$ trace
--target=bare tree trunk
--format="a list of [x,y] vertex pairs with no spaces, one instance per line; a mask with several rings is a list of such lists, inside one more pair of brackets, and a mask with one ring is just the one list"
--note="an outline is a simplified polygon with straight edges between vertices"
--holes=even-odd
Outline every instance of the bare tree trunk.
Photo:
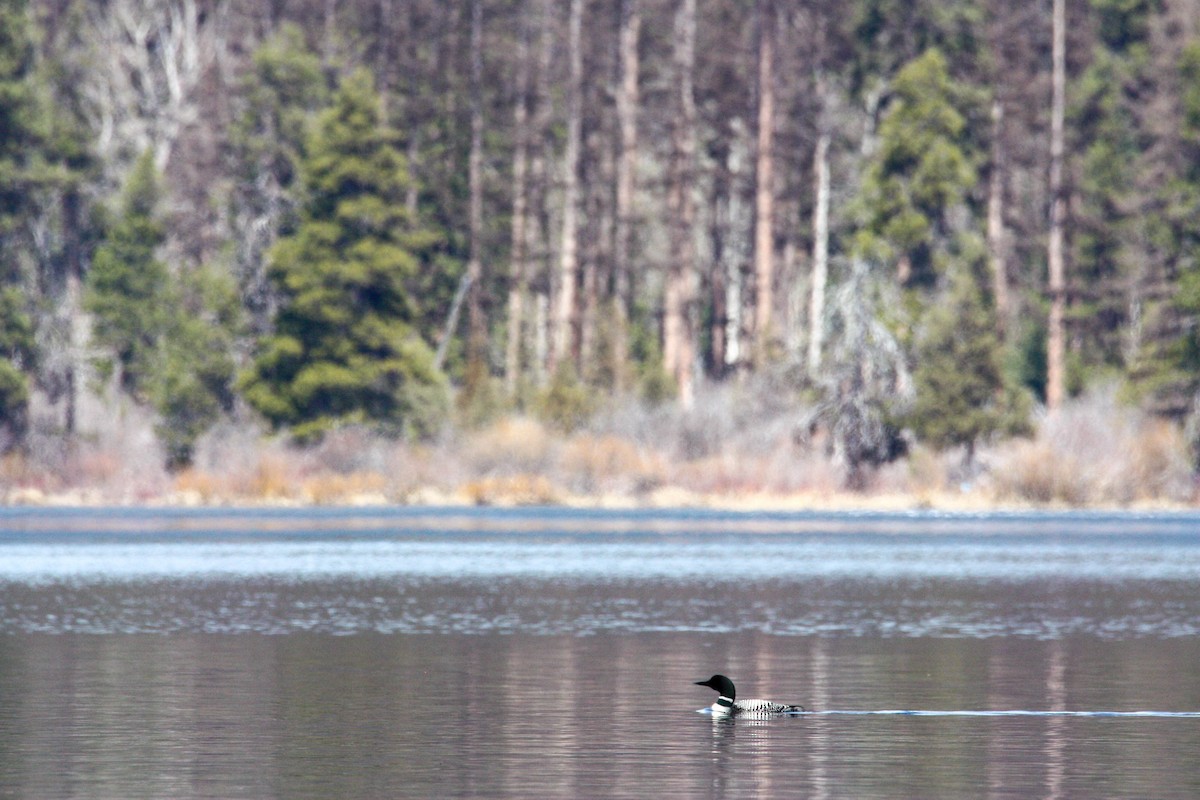
[[530,268],[529,280],[536,287],[534,301],[535,314],[526,345],[532,355],[531,364],[537,385],[543,385],[552,359],[550,341],[550,293],[553,283],[550,260],[550,229],[545,202],[549,194],[551,154],[550,129],[552,105],[550,82],[550,71],[555,44],[554,9],[556,0],[537,0],[538,40],[533,110],[531,117],[530,143],[528,228],[526,237],[529,244],[527,258]]
[[[406,163],[410,178],[407,184],[405,195],[405,206],[406,218],[410,226],[416,227],[418,217],[422,166],[420,162],[421,149],[420,124],[413,124],[421,115],[418,99],[421,95],[419,75],[426,68],[422,62],[424,58],[420,45],[405,49],[406,57],[402,71],[408,71],[402,112],[411,123],[404,126],[406,140],[405,153]],[[410,32],[416,29],[417,12],[413,4],[404,4],[406,16],[406,27]]]
[[672,129],[672,149],[668,203],[670,216],[670,262],[664,294],[664,365],[676,382],[680,403],[687,410],[694,402],[694,367],[695,355],[690,314],[695,276],[694,208],[693,185],[696,113],[693,92],[695,21],[695,0],[678,0],[675,13],[674,48],[676,99]]
[[1051,205],[1048,253],[1050,306],[1047,335],[1047,369],[1046,400],[1047,406],[1052,412],[1061,406],[1065,392],[1065,344],[1064,321],[1066,301],[1064,247],[1065,205],[1063,193],[1064,127],[1065,103],[1065,0],[1053,0],[1051,141],[1050,146],[1050,193]]
[[325,0],[324,9],[324,30],[322,44],[322,57],[327,67],[331,67],[336,62],[337,38],[337,0]]
[[729,324],[728,295],[730,253],[732,249],[730,228],[732,216],[731,212],[730,187],[733,181],[730,155],[733,145],[727,139],[720,142],[716,151],[712,153],[714,164],[707,209],[709,251],[707,285],[711,314],[708,327],[709,345],[706,359],[709,377],[719,380],[725,377],[729,361],[728,353],[729,345],[727,328]]
[[993,279],[993,296],[999,335],[1004,336],[1009,310],[1008,283],[1006,256],[1007,243],[1004,222],[1004,184],[1005,156],[1003,144],[1003,104],[995,99],[992,106],[993,138],[987,214],[987,239]]
[[381,118],[390,122],[390,116],[392,93],[394,86],[395,58],[392,49],[398,37],[394,30],[395,13],[392,0],[379,0],[377,8],[379,30],[375,69],[377,76],[376,82],[380,99]]
[[615,167],[611,144],[614,138],[610,119],[606,118],[589,133],[584,149],[581,186],[581,207],[583,211],[582,240],[578,249],[580,268],[576,357],[582,374],[590,379],[598,374],[605,374],[607,370],[595,363],[598,321],[600,315],[601,264],[611,264],[610,246],[612,234],[612,210],[608,191],[614,182]]
[[514,109],[514,126],[515,144],[513,160],[513,206],[511,222],[511,269],[508,296],[508,321],[505,367],[506,389],[510,397],[516,397],[521,367],[521,344],[524,306],[528,280],[526,223],[527,219],[527,170],[529,142],[529,95],[530,78],[529,27],[523,8],[517,55],[517,97]]
[[641,24],[639,0],[622,0],[619,40],[620,79],[616,101],[620,140],[615,196],[613,283],[614,298],[613,363],[614,388],[619,392],[624,389],[627,381],[628,331],[628,314],[631,297],[631,266],[630,262],[633,200],[636,189],[636,170],[638,151],[639,63],[638,46]]
[[728,359],[727,350],[728,300],[725,228],[726,209],[722,186],[718,184],[713,188],[713,217],[710,236],[712,251],[709,279],[709,301],[711,305],[711,321],[709,327],[710,346],[708,358],[711,377],[718,379],[724,378]]
[[819,133],[814,155],[815,204],[813,214],[813,229],[814,233],[809,311],[808,374],[814,377],[820,369],[824,337],[825,306],[828,277],[830,187],[829,152],[831,137],[828,128],[824,79],[822,75],[817,82],[818,102],[823,106],[819,112]]
[[771,337],[771,316],[773,301],[774,264],[773,199],[774,53],[774,30],[775,12],[773,0],[759,0],[758,69],[758,99],[754,259],[755,263],[755,309],[753,347],[753,358],[756,368],[765,364]]
[[469,256],[467,270],[470,276],[470,289],[468,299],[468,361],[481,362],[486,356],[486,322],[482,305],[483,174],[483,142],[482,61],[483,45],[482,0],[472,0],[470,43],[470,117],[471,139],[468,161],[469,203]]
[[568,24],[568,60],[569,64],[567,134],[564,161],[563,204],[558,288],[554,312],[551,359],[551,372],[563,361],[571,358],[574,345],[573,325],[575,313],[578,260],[578,177],[581,153],[582,119],[582,59],[581,36],[583,0],[571,0]]

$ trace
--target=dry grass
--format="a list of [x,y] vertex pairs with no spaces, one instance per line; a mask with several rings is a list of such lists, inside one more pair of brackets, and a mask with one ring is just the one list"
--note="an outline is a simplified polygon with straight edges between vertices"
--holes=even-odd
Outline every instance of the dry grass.
[[990,487],[998,500],[1069,506],[1119,506],[1150,502],[1185,503],[1194,500],[1195,486],[1184,437],[1178,427],[1118,404],[1113,390],[1092,394],[1072,402],[1040,422],[1035,439],[1011,442],[996,448],[990,456]]
[[545,476],[539,475],[519,474],[510,476],[483,478],[469,482],[462,487],[462,492],[474,505],[539,505],[556,504],[563,501],[564,495]]
[[490,426],[467,436],[460,449],[462,457],[471,467],[472,472],[485,474],[494,473],[513,474],[531,472],[537,473],[546,471],[553,466],[558,443],[540,422],[529,417],[511,416],[499,419]]
[[1196,503],[1196,478],[1180,428],[1119,404],[1113,391],[1093,393],[1040,420],[1035,437],[980,447],[975,470],[964,471],[961,451],[941,453],[917,445],[905,459],[878,469],[868,493],[848,496],[842,489],[843,474],[817,436],[797,435],[805,411],[788,392],[731,383],[703,389],[692,412],[629,401],[612,405],[576,434],[553,433],[537,420],[522,416],[502,417],[483,429],[451,431],[434,442],[415,443],[385,438],[359,427],[330,432],[317,446],[299,447],[280,437],[266,437],[255,425],[226,423],[207,434],[198,444],[194,467],[174,475],[166,473],[146,415],[120,414],[89,436],[68,440],[48,430],[35,430],[29,449],[0,458],[0,499],[7,502],[243,504],[472,503],[496,505],[572,503],[776,505],[781,507],[928,506],[961,508],[973,505],[1118,506],[1154,503]]
[[579,434],[573,437],[566,443],[560,462],[562,476],[576,492],[591,494],[600,493],[643,494],[660,486],[665,482],[666,470],[664,457],[653,449],[641,446],[635,442],[612,435]]

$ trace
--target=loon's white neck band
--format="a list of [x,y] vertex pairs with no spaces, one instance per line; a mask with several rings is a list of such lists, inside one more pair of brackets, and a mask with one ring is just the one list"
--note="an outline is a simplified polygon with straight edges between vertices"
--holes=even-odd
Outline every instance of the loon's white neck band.
[[727,708],[732,708],[734,702],[732,698],[721,695],[718,699],[716,705]]

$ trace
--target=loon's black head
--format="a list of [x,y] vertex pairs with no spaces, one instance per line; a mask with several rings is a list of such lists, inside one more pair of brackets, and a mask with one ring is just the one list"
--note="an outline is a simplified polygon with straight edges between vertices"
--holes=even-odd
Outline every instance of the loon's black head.
[[723,675],[717,674],[707,680],[695,682],[696,685],[707,686],[717,691],[722,698],[727,698],[732,702],[736,697],[736,691],[733,682],[727,677]]

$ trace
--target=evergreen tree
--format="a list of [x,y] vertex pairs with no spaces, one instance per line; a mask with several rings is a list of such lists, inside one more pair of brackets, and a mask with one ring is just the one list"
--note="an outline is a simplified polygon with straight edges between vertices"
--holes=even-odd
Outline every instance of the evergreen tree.
[[[0,133],[0,235],[7,240],[21,213],[28,208],[35,158],[41,146],[34,93],[29,79],[33,66],[33,48],[29,29],[26,3],[22,0],[0,0]],[[0,255],[6,262],[11,260],[10,248],[6,246]]]
[[29,389],[25,371],[33,366],[35,351],[33,327],[22,307],[22,300],[18,292],[11,287],[5,287],[0,293],[0,453],[23,440],[27,427]]
[[160,417],[156,432],[165,450],[167,468],[175,469],[191,465],[196,440],[233,407],[236,368],[233,355],[236,337],[242,326],[242,314],[236,286],[229,276],[212,269],[203,268],[187,274],[172,284],[168,305],[174,309],[161,342],[158,363],[150,387],[151,400]]
[[302,163],[302,183],[306,195],[296,232],[278,242],[271,254],[270,275],[281,297],[272,335],[267,336],[242,384],[245,398],[276,427],[290,426],[295,437],[307,438],[342,423],[371,422],[395,431],[428,432],[445,411],[445,377],[434,367],[432,351],[412,324],[419,307],[410,287],[420,274],[423,254],[435,239],[408,218],[403,201],[410,180],[393,132],[381,121],[380,107],[369,73],[360,70],[349,76],[319,118]]
[[235,103],[239,111],[230,132],[231,169],[236,181],[230,199],[230,213],[236,241],[235,262],[243,298],[255,332],[263,332],[268,328],[273,302],[270,283],[263,268],[265,256],[279,234],[292,232],[296,226],[300,165],[305,137],[313,115],[325,105],[328,96],[321,60],[307,45],[302,28],[287,22],[254,53],[253,66],[243,79]]
[[944,298],[927,313],[916,343],[915,398],[908,420],[919,439],[939,448],[962,446],[966,447],[965,462],[970,465],[977,441],[995,433],[1019,433],[1027,430],[1028,402],[1026,395],[1006,388],[1002,368],[1002,350],[991,308],[985,304],[977,279],[965,268],[954,269]]
[[1200,41],[1193,41],[1181,50],[1178,66],[1180,85],[1178,125],[1178,162],[1162,190],[1163,210],[1157,219],[1156,247],[1168,255],[1171,280],[1157,292],[1162,299],[1151,305],[1147,318],[1145,345],[1130,375],[1136,391],[1148,398],[1150,406],[1158,413],[1179,419],[1200,410]]
[[103,380],[118,370],[119,387],[137,400],[146,400],[148,383],[154,371],[157,352],[169,320],[169,311],[166,301],[169,277],[166,266],[155,253],[165,240],[165,229],[158,216],[159,186],[151,150],[138,159],[127,181],[119,215],[96,250],[88,277],[86,308],[93,316],[93,342],[109,352],[96,361]]
[[933,48],[905,66],[894,79],[892,106],[880,126],[878,149],[866,169],[859,203],[865,223],[855,244],[860,253],[875,260],[895,264],[901,285],[931,286],[938,275],[946,269],[948,257],[961,247],[960,235],[969,232],[979,236],[970,215],[962,213],[977,182],[976,154],[967,128],[974,96],[950,78],[945,57]]
[[166,238],[158,210],[160,188],[150,151],[137,161],[125,189],[120,216],[112,225],[95,254],[88,278],[87,308],[93,315],[93,339],[110,353],[97,361],[103,378],[117,370],[119,387],[139,402],[149,404],[160,415],[155,429],[165,450],[167,467],[174,469],[190,464],[195,440],[232,406],[235,369],[233,358],[234,338],[241,325],[238,296],[232,281],[206,268],[173,275],[155,253]]
[[20,0],[0,0],[0,427],[6,438],[0,442],[0,451],[23,439],[26,428],[29,389],[26,372],[32,365],[34,346],[32,326],[24,300],[18,288],[21,280],[17,241],[18,229],[23,215],[29,211],[34,167],[33,159],[41,144],[37,128],[35,103],[28,78],[32,67],[32,46],[28,28],[26,4]]
[[1097,23],[1097,36],[1087,68],[1067,93],[1074,98],[1067,125],[1075,140],[1067,146],[1078,155],[1074,168],[1077,183],[1071,208],[1072,250],[1070,254],[1072,281],[1069,287],[1068,329],[1075,344],[1067,362],[1076,374],[1067,376],[1079,387],[1088,373],[1100,370],[1109,373],[1127,368],[1139,335],[1142,292],[1168,264],[1173,247],[1161,239],[1163,175],[1180,168],[1175,155],[1162,152],[1163,139],[1175,140],[1176,131],[1154,130],[1174,119],[1174,113],[1162,113],[1177,104],[1165,96],[1164,87],[1175,82],[1161,79],[1176,65],[1156,64],[1150,50],[1159,4],[1148,0],[1090,0],[1090,9]]

